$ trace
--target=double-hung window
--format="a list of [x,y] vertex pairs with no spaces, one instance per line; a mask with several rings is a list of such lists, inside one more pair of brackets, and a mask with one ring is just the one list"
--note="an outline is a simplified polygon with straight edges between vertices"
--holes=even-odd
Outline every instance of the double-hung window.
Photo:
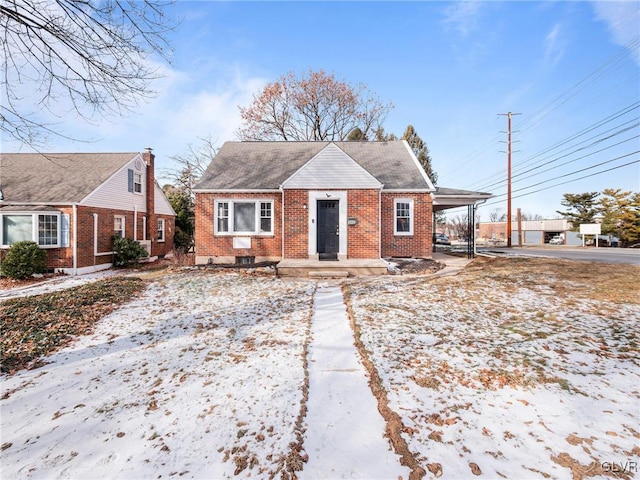
[[68,246],[68,232],[69,214],[51,213],[13,212],[0,215],[1,237],[1,246],[6,247],[20,241],[32,241],[38,244],[39,246],[52,248]]
[[133,179],[134,177],[134,182],[133,180],[134,186],[134,192],[137,193],[142,193],[142,173],[138,172],[134,172]]
[[215,217],[214,221],[215,233],[223,235],[229,234],[269,235],[273,234],[273,200],[218,200],[215,206]]
[[414,203],[413,199],[405,199],[399,198],[394,200],[394,235],[413,235],[414,209]]
[[119,216],[114,216],[114,236],[120,237],[123,238],[125,237],[125,225],[126,223],[125,216],[121,216],[117,215]]
[[44,246],[54,246],[58,245],[59,231],[59,215],[48,215],[44,214],[42,215],[38,215],[38,244]]
[[159,218],[157,222],[157,234],[158,242],[165,242],[165,219]]

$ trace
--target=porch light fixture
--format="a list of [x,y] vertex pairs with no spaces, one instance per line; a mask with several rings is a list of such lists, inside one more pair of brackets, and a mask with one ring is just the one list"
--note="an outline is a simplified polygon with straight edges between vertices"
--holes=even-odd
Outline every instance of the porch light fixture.
[[[303,207],[306,211],[307,207],[307,204],[305,203],[304,202]],[[0,193],[1,195],[1,191]]]

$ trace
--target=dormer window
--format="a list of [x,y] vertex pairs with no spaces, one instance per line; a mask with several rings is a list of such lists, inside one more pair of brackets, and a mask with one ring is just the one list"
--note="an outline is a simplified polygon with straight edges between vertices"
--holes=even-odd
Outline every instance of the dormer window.
[[142,193],[142,173],[138,172],[134,172],[134,192],[137,193]]
[[128,191],[138,194],[142,194],[143,192],[142,184],[143,180],[143,176],[141,171],[132,169],[128,169]]

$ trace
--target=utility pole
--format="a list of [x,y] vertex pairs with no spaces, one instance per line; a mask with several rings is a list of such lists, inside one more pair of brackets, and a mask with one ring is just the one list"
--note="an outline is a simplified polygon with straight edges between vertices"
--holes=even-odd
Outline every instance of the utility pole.
[[505,114],[499,114],[497,115],[507,116],[508,120],[507,141],[507,158],[508,162],[507,171],[507,178],[508,182],[507,187],[507,247],[512,247],[512,221],[511,198],[511,167],[512,145],[511,134],[512,136],[511,119],[513,115],[519,115],[522,113],[515,113],[509,112]]

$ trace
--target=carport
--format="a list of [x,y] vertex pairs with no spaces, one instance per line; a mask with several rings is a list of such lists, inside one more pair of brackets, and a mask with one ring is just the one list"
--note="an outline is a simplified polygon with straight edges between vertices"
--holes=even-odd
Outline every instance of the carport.
[[[475,220],[476,208],[487,200],[493,197],[492,193],[470,191],[443,187],[436,187],[436,191],[433,194],[433,230],[435,233],[436,225],[436,213],[442,211],[466,206],[468,210],[467,216],[469,237],[467,240],[467,258],[473,258],[475,253]],[[433,247],[435,252],[435,241]]]

